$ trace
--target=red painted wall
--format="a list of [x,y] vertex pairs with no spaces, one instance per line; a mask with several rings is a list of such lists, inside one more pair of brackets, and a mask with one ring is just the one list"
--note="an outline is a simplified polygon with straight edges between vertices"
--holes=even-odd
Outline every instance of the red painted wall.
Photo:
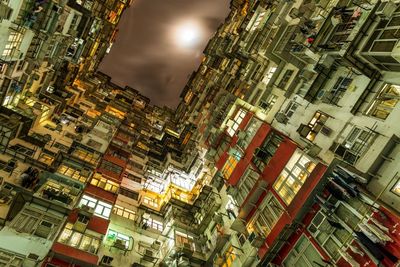
[[322,177],[327,168],[324,164],[318,163],[314,170],[307,179],[288,207],[286,209],[287,212],[283,214],[273,228],[270,234],[267,236],[265,244],[259,249],[258,254],[261,259],[267,252],[269,248],[277,238],[287,224],[291,224],[294,218],[303,206],[305,202],[308,198],[310,194]]
[[[109,220],[94,215],[90,220],[88,224],[87,229],[94,231],[98,233],[103,234],[105,235],[107,232],[109,224]],[[75,223],[78,217],[78,209],[74,209],[68,216],[67,221],[71,223]]]
[[79,259],[77,260],[82,261],[90,264],[97,265],[98,260],[98,256],[96,255],[91,254],[69,246],[57,242],[53,244],[52,249],[55,253],[61,254],[74,259]]
[[90,184],[87,184],[85,190],[84,188],[84,193],[92,196],[96,198],[96,199],[103,200],[110,203],[110,204],[114,204],[117,198],[117,195],[107,191],[103,190],[103,189]]

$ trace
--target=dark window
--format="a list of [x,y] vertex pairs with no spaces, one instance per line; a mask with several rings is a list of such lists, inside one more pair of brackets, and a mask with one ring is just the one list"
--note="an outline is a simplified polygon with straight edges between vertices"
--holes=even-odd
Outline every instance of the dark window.
[[139,194],[140,193],[135,192],[125,188],[120,187],[119,192],[119,194],[121,194],[132,199],[137,200],[138,200]]

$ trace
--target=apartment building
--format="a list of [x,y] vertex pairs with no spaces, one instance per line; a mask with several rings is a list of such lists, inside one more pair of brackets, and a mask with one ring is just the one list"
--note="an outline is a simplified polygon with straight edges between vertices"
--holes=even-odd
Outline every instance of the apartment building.
[[1,57],[0,80],[0,179],[0,264],[7,266],[364,266],[398,266],[400,256],[399,217],[400,192],[399,157],[400,130],[396,123],[400,115],[397,43],[399,4],[395,1],[293,1],[231,0],[229,15],[206,46],[200,66],[190,77],[180,96],[181,101],[176,110],[152,105],[150,99],[135,89],[114,84],[111,77],[96,69],[115,41],[119,19],[131,1],[121,0],[71,0],[67,1],[11,0],[0,2],[1,29],[0,48]]

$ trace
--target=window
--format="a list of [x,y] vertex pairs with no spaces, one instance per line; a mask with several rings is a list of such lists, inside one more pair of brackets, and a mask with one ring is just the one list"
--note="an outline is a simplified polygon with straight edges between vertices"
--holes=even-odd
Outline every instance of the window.
[[220,266],[224,267],[228,267],[232,266],[237,256],[237,254],[235,254],[234,249],[232,246],[228,246],[230,247],[224,252],[224,263]]
[[236,132],[244,118],[247,112],[243,109],[240,108],[238,112],[236,114],[233,120],[228,120],[227,125],[227,131],[229,135],[230,136],[232,137]]
[[18,267],[23,266],[23,263],[25,260],[26,259],[13,253],[8,251],[0,250],[0,257],[1,261],[0,262],[2,265],[3,266]]
[[95,173],[90,183],[95,186],[99,187],[105,190],[113,193],[117,193],[118,191],[119,185],[116,183],[101,176],[101,174],[97,173]]
[[268,85],[271,80],[273,75],[277,69],[276,67],[271,67],[268,71],[266,75],[264,77],[262,81],[264,84]]
[[78,167],[74,167],[74,166],[63,163],[64,164],[61,164],[57,170],[57,173],[61,174],[76,180],[81,182],[84,183],[86,182],[88,178],[88,174],[86,174]]
[[310,141],[314,141],[316,136],[322,128],[326,122],[328,118],[329,117],[325,114],[319,111],[317,111],[314,115],[310,122],[306,125],[302,124],[299,128],[298,131],[300,135]]
[[250,143],[253,139],[257,132],[261,126],[263,122],[255,117],[252,117],[246,128],[244,132],[245,134],[245,136],[243,138],[239,138],[238,143],[237,143],[240,148],[244,150],[246,150]]
[[308,156],[303,154],[300,151],[296,150],[276,181],[273,186],[275,190],[287,205],[289,205],[308,177],[315,167],[316,165]]
[[259,174],[253,169],[249,166],[244,174],[240,179],[237,187],[238,189],[238,194],[237,198],[238,204],[244,203],[243,202],[253,188],[255,184],[259,178]]
[[125,172],[124,174],[124,178],[131,180],[139,184],[143,183],[142,182],[142,178],[138,176]]
[[82,147],[76,147],[72,153],[71,154],[76,157],[91,164],[92,164],[96,165],[100,158],[100,154],[93,151],[89,151],[86,149]]
[[23,36],[21,33],[15,31],[11,31],[9,37],[8,35],[8,40],[2,53],[2,57],[8,57],[13,56],[13,54],[19,47],[22,42]]
[[249,29],[247,30],[253,31],[257,29],[260,25],[260,24],[263,20],[266,14],[266,11],[258,11],[254,16],[253,21],[254,22],[249,25],[251,25]]
[[100,201],[87,195],[83,195],[83,196],[80,202],[79,206],[87,206],[94,209],[94,213],[100,217],[102,217],[108,219],[110,216],[112,205],[102,201]]
[[194,252],[195,248],[195,246],[194,241],[192,236],[185,234],[181,232],[175,231],[175,238],[176,244],[179,248],[180,247],[184,246],[184,244],[188,244]]
[[110,243],[113,245],[120,247],[125,247],[125,249],[128,249],[130,241],[130,237],[121,233],[117,232],[113,230],[109,229],[109,230],[106,237],[106,241]]
[[43,213],[39,210],[30,207],[26,207],[21,211],[20,211],[16,217],[12,220],[10,227],[14,229],[18,232],[31,234],[50,240],[54,238],[57,232],[58,228],[62,221],[62,219]]
[[339,77],[332,89],[324,94],[323,97],[323,102],[331,104],[338,104],[339,101],[343,96],[345,92],[349,87],[352,83],[353,79],[345,77]]
[[115,205],[113,208],[113,213],[122,217],[135,221],[137,216],[136,217],[136,212],[128,209],[121,206]]
[[266,237],[271,231],[283,213],[284,209],[277,199],[270,191],[269,193],[264,201],[264,204],[260,210],[255,216],[251,223],[252,228],[259,234]]
[[386,84],[380,91],[372,102],[369,108],[367,109],[366,114],[370,116],[385,120],[390,114],[397,104],[400,98],[400,86]]
[[391,192],[395,194],[400,197],[400,177],[391,189]]
[[335,150],[335,154],[341,156],[344,160],[350,164],[354,164],[366,151],[369,147],[376,135],[373,131],[369,130],[364,130],[358,127],[354,127],[342,144],[338,146]]
[[121,187],[119,191],[119,194],[123,195],[134,200],[138,200],[139,196],[139,193],[136,192],[125,188]]
[[326,264],[321,260],[322,258],[318,251],[312,244],[305,235],[302,235],[295,245],[291,250],[283,262],[283,266],[286,267],[298,266],[307,267],[312,267],[317,266],[316,263],[320,266],[325,266]]
[[274,106],[278,98],[279,97],[273,94],[270,94],[267,100],[268,101],[261,101],[259,105],[264,111],[266,113]]
[[95,237],[94,235],[90,235],[89,233],[81,233],[74,230],[73,229],[73,224],[68,222],[58,239],[58,242],[65,244],[69,246],[74,247],[80,250],[88,252],[96,255],[99,248],[101,240],[99,237]]
[[294,72],[294,70],[293,70],[287,69],[289,70],[286,70],[283,76],[278,85],[279,88],[284,89],[291,78]]
[[143,199],[143,203],[152,207],[153,207],[157,208],[159,205],[157,200],[155,199],[153,199],[149,197],[144,197]]
[[229,178],[233,172],[238,162],[240,161],[242,154],[238,151],[234,149],[230,149],[233,151],[232,155],[229,155],[229,156],[221,171],[225,179],[229,179]]
[[151,218],[146,218],[148,219],[143,219],[143,222],[149,227],[158,231],[162,232],[163,230],[163,223],[159,221],[155,220]]
[[119,175],[122,173],[123,169],[123,168],[109,161],[103,160],[99,168],[102,169],[106,170]]
[[285,114],[287,118],[291,118],[291,117],[295,112],[297,109],[299,105],[298,103],[294,101],[290,101],[286,107],[283,113]]
[[274,132],[271,132],[265,139],[263,143],[260,147],[255,150],[254,156],[252,160],[256,167],[262,172],[270,160],[274,155],[280,144],[283,140],[283,138],[278,134]]

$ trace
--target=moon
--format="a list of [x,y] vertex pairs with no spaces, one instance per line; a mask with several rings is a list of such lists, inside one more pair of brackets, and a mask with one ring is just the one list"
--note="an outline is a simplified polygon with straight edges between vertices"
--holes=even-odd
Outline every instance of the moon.
[[174,30],[174,37],[175,43],[179,46],[183,48],[191,48],[196,46],[201,40],[202,34],[202,30],[199,24],[194,21],[186,21],[177,25]]

